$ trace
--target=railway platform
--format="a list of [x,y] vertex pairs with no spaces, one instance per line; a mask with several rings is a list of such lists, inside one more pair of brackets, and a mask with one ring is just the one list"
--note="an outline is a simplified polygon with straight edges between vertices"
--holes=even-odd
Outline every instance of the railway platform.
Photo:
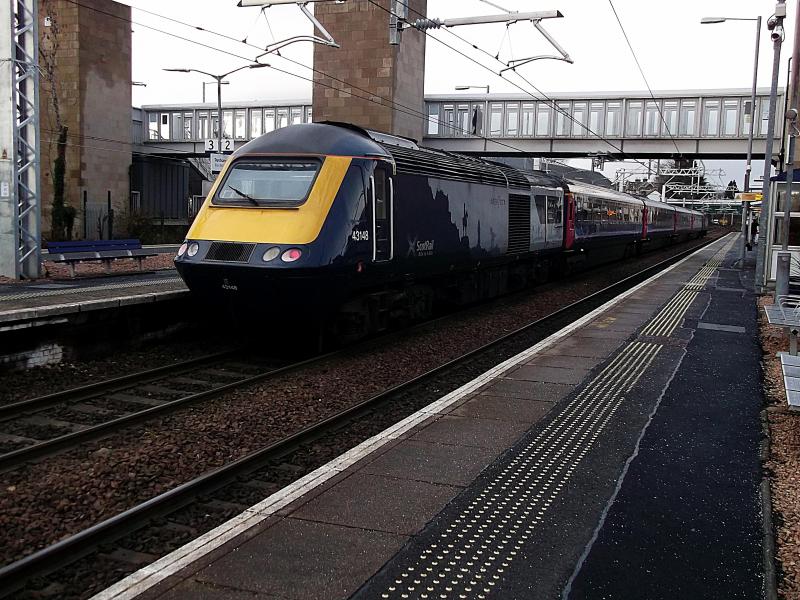
[[171,270],[79,279],[41,280],[28,283],[0,284],[0,324],[14,324],[59,315],[97,310],[129,304],[145,303],[173,297],[186,293],[187,289],[175,270]]
[[430,405],[203,536],[95,596],[95,600],[149,599],[340,598],[758,598],[769,592],[771,581],[763,560],[769,546],[763,521],[760,464],[762,389],[752,264],[737,265],[737,236],[729,234]]
[[[122,273],[111,276],[47,279],[25,282],[0,283],[0,364],[16,364],[30,366],[57,362],[71,347],[85,344],[80,338],[90,338],[109,330],[115,322],[141,322],[146,330],[153,313],[161,312],[165,316],[171,306],[177,306],[190,293],[174,269],[154,271]],[[157,247],[158,253],[173,253],[171,246]],[[136,329],[143,328],[137,324]]]

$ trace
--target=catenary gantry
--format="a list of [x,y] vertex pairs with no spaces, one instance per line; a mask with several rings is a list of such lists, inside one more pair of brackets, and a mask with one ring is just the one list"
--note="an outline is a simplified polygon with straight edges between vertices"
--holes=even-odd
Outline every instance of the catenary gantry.
[[[672,157],[680,154],[700,158],[740,158],[745,156],[750,114],[750,89],[717,89],[656,92],[653,97],[641,92],[551,94],[549,98],[536,100],[523,94],[428,95],[419,113],[423,124],[423,144],[459,152],[501,155],[525,154],[564,157],[598,154],[612,158],[625,156],[648,157]],[[215,137],[219,121],[216,107],[209,104],[166,105],[143,106],[133,112],[134,140],[144,152],[204,154],[203,140]],[[292,124],[312,121],[311,101],[302,100],[294,102],[248,102],[223,105],[223,136],[238,146],[259,135]],[[754,154],[763,156],[765,149],[768,90],[759,90],[756,103]],[[778,124],[783,122],[783,94],[781,90],[778,102]],[[779,128],[775,138],[782,137]]]

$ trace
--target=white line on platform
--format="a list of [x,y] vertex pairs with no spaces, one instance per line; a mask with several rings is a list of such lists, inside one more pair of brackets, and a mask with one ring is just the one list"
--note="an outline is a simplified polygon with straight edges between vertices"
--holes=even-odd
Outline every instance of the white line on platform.
[[573,323],[530,348],[496,366],[478,377],[371,438],[260,502],[232,519],[93,596],[90,600],[128,600],[134,598],[190,565],[215,549],[268,519],[278,511],[395,439],[403,435],[424,421],[443,412],[447,408],[500,375],[568,336],[625,299],[678,267],[698,254],[723,241],[727,235],[711,245],[700,249],[659,273],[609,301]]

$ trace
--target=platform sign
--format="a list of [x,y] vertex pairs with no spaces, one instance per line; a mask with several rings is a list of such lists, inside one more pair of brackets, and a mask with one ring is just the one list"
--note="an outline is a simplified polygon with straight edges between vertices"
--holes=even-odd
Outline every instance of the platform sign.
[[220,173],[224,166],[229,156],[225,154],[215,153],[210,154],[211,164],[211,169],[212,173]]
[[232,153],[234,150],[234,140],[228,138],[224,138],[221,140],[222,148],[219,148],[219,141],[215,138],[207,138],[204,142],[206,152],[213,153],[219,152],[226,153]]

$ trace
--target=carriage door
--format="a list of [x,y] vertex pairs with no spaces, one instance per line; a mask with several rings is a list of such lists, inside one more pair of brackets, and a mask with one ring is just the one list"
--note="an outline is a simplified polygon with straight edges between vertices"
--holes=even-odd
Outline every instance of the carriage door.
[[561,247],[564,241],[564,234],[563,230],[564,226],[564,210],[563,193],[552,190],[546,197],[547,201],[547,215],[546,248],[557,248]]
[[534,199],[535,210],[531,210],[531,225],[532,233],[531,237],[532,245],[532,249],[536,251],[543,250],[546,246],[546,231],[547,223],[546,219],[547,211],[547,199],[544,190],[534,188]]
[[386,165],[378,164],[370,178],[370,195],[372,219],[373,261],[378,262],[393,260],[394,248],[393,198],[394,194],[392,177],[389,169]]

